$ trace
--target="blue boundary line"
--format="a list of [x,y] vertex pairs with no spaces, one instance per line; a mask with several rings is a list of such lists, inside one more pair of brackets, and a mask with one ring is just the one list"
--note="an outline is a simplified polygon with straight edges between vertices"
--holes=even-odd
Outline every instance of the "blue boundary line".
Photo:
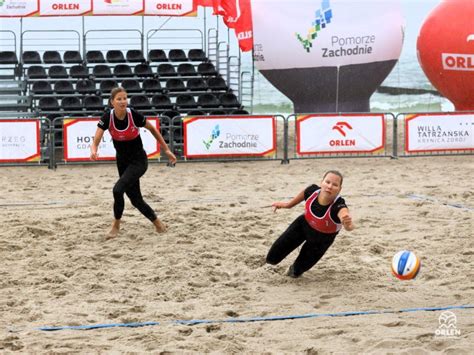
[[287,320],[311,318],[330,317],[342,317],[364,315],[391,314],[396,313],[418,312],[423,311],[441,311],[455,309],[474,309],[474,304],[469,304],[467,305],[448,306],[417,308],[410,308],[394,310],[380,310],[356,311],[329,313],[320,313],[296,315],[260,317],[242,318],[233,318],[217,320],[195,319],[197,320],[178,320],[163,322],[142,322],[128,323],[102,324],[71,326],[40,327],[34,329],[44,331],[75,330],[88,330],[105,328],[124,327],[134,328],[139,327],[160,325],[169,324],[192,325],[220,323],[238,323],[255,322],[270,321]]

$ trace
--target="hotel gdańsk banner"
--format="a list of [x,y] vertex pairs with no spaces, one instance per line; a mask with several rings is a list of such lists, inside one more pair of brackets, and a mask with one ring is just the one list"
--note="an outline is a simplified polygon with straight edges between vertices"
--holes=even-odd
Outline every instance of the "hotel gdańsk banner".
[[276,120],[274,116],[252,116],[214,117],[210,118],[197,116],[199,117],[187,117],[183,119],[184,135],[184,157],[191,158],[234,157],[270,157],[276,155]]
[[428,114],[415,114],[405,116],[405,152],[409,153],[418,152],[436,152],[460,150],[474,150],[474,114],[452,113],[447,114],[437,113],[430,113]]
[[158,16],[196,16],[196,6],[193,0],[87,0],[65,0],[61,1],[57,0],[0,0],[0,17],[19,17],[42,16],[82,16],[86,15],[107,16],[143,15]]
[[322,115],[303,115],[297,116],[296,127],[297,151],[298,155],[322,154],[335,153],[376,153],[383,152],[385,145],[385,122],[383,114],[363,114],[341,115],[324,114]]
[[[73,118],[64,120],[64,161],[90,161],[90,148],[97,128],[98,118],[90,119]],[[151,133],[146,128],[140,128],[140,134],[144,148],[147,154],[148,158],[160,158],[160,148],[158,143]],[[99,160],[114,160],[116,154],[112,139],[108,130],[106,130],[99,145]],[[153,124],[159,131],[159,123],[158,118],[147,117],[147,120]]]
[[40,157],[40,135],[39,120],[27,119],[6,119],[4,120],[0,120],[0,162],[32,162],[39,161]]

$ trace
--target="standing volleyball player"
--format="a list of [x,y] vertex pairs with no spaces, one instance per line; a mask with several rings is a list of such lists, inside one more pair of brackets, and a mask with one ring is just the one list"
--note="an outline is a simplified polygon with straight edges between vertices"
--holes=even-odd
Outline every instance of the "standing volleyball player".
[[116,161],[120,177],[113,188],[114,203],[113,208],[115,218],[106,239],[115,238],[119,234],[121,220],[124,209],[124,193],[128,196],[133,206],[137,208],[141,213],[153,223],[157,232],[163,232],[167,229],[158,218],[153,210],[144,200],[141,193],[139,179],[146,172],[148,165],[148,159],[140,135],[139,127],[144,127],[149,130],[159,143],[162,149],[167,156],[171,164],[176,164],[176,157],[169,149],[160,132],[141,114],[134,110],[127,107],[128,103],[126,90],[121,87],[117,87],[112,90],[109,103],[112,109],[106,111],[99,122],[91,148],[90,160],[97,160],[99,143],[102,139],[105,130],[109,130],[116,152]]
[[285,208],[291,208],[305,200],[305,212],[293,221],[287,229],[272,245],[266,258],[267,263],[275,265],[279,263],[294,250],[302,244],[301,250],[295,261],[289,268],[287,275],[296,278],[313,267],[321,258],[332,244],[336,236],[343,226],[348,231],[354,230],[354,225],[345,201],[339,194],[342,188],[343,177],[340,172],[332,170],[325,173],[320,187],[314,184],[309,186],[288,202],[274,202],[272,205],[274,212],[278,209]]

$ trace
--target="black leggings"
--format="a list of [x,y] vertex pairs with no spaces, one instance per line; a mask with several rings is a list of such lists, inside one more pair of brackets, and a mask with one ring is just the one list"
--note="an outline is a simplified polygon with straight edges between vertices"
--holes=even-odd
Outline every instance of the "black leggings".
[[275,265],[279,263],[294,250],[303,243],[301,250],[294,263],[294,275],[300,275],[309,270],[318,262],[335,240],[336,234],[327,234],[319,232],[310,227],[302,214],[294,221],[291,224],[287,229],[273,244],[270,249],[266,258],[267,263]]
[[124,209],[125,202],[124,199],[124,192],[128,196],[133,206],[137,208],[142,214],[152,222],[158,218],[152,209],[143,199],[140,188],[140,177],[146,172],[148,165],[148,161],[145,151],[144,153],[132,158],[122,158],[117,155],[117,166],[120,178],[119,179],[114,186],[113,190],[114,202],[114,215],[115,219],[121,219]]

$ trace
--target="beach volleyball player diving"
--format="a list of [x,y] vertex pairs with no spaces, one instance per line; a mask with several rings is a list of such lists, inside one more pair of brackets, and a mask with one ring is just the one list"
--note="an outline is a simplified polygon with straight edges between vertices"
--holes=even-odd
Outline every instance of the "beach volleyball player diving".
[[98,151],[104,132],[108,129],[112,138],[114,147],[116,151],[116,161],[119,177],[113,188],[113,194],[114,202],[113,206],[114,218],[111,229],[107,235],[106,240],[116,237],[120,230],[120,225],[125,205],[124,194],[128,196],[133,206],[137,208],[141,213],[153,223],[157,232],[164,232],[166,228],[154,211],[143,199],[140,188],[140,178],[146,172],[148,165],[148,159],[140,135],[139,127],[147,128],[159,143],[162,151],[166,154],[171,164],[176,164],[176,157],[170,150],[159,131],[141,114],[133,109],[128,108],[127,91],[121,87],[116,87],[111,92],[109,103],[111,109],[106,109],[98,124],[91,148],[90,160],[95,160],[99,158]]
[[313,184],[304,189],[288,202],[274,202],[272,206],[274,211],[284,208],[292,208],[304,200],[305,204],[304,213],[295,219],[281,236],[273,243],[266,257],[266,262],[273,265],[278,264],[293,251],[301,245],[301,249],[296,259],[289,269],[287,275],[295,279],[313,267],[322,257],[334,241],[341,228],[351,231],[355,228],[351,215],[344,199],[339,194],[342,188],[343,177],[341,173],[334,170],[325,172],[320,186]]

